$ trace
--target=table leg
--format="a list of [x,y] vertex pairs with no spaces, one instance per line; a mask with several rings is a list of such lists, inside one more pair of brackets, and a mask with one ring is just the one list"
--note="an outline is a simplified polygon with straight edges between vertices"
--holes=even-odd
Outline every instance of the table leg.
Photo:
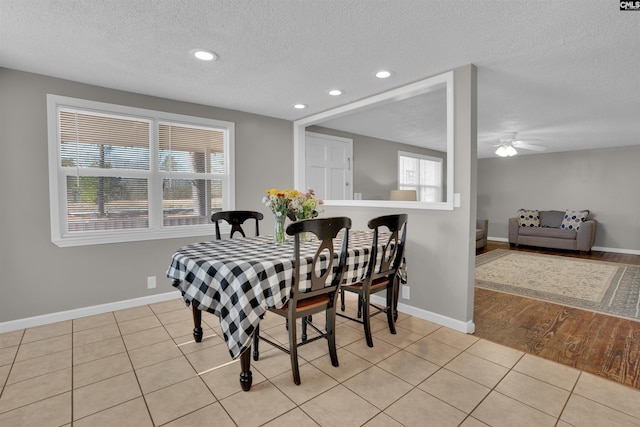
[[203,335],[203,330],[201,326],[201,312],[192,302],[192,309],[194,324],[193,334],[195,342],[201,342]]
[[240,356],[241,369],[240,378],[240,384],[243,391],[248,391],[251,389],[252,381],[252,373],[250,368],[251,362],[251,347],[249,346]]

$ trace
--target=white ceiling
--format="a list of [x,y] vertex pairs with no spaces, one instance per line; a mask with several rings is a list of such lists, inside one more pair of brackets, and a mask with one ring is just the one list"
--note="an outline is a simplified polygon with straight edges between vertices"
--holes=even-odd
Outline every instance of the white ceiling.
[[[292,121],[470,63],[478,66],[478,157],[493,157],[493,148],[483,142],[497,142],[503,132],[518,132],[518,139],[544,144],[553,152],[640,144],[640,12],[619,11],[619,0],[455,1],[417,0],[134,0],[0,0],[0,66],[128,91],[260,114]],[[189,52],[196,48],[210,49],[220,55],[217,62],[194,61]],[[395,71],[391,79],[377,80],[372,74],[383,67]],[[346,94],[331,98],[326,90],[340,87]],[[293,103],[308,104],[307,110],[293,110]]]

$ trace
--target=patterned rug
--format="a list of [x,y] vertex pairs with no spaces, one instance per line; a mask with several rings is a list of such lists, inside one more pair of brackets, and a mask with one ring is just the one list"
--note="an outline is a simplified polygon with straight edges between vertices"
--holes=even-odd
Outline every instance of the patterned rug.
[[504,292],[635,320],[640,320],[640,266],[530,253],[498,249],[476,256],[475,283],[477,287]]

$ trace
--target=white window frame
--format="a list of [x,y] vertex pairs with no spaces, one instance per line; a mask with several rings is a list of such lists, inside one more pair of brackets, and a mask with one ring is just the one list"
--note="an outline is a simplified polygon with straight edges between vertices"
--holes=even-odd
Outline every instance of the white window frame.
[[[235,124],[231,122],[176,114],[48,94],[47,99],[50,212],[51,242],[60,247],[66,247],[186,237],[211,236],[212,229],[210,224],[175,226],[163,226],[162,193],[162,180],[169,177],[169,172],[159,171],[158,156],[159,149],[158,134],[159,122],[169,122],[190,126],[196,126],[219,129],[225,132],[224,151],[226,156],[224,174],[208,174],[211,179],[221,180],[223,192],[223,210],[233,210],[235,206]],[[104,114],[114,114],[149,121],[151,138],[150,145],[150,165],[148,171],[135,171],[135,175],[149,179],[149,228],[140,229],[93,231],[68,233],[67,228],[66,173],[62,172],[59,142],[59,111],[64,108],[69,108]],[[200,179],[203,174],[197,174]],[[177,173],[171,175],[176,178]]]
[[418,201],[420,201],[421,188],[437,188],[438,200],[434,201],[437,203],[442,201],[444,180],[443,177],[443,169],[444,159],[439,157],[431,156],[409,152],[403,151],[398,151],[398,189],[404,189],[403,185],[409,185],[402,182],[402,178],[403,172],[400,166],[402,157],[406,157],[435,162],[440,164],[440,186],[432,185],[424,185],[420,183],[417,190]]

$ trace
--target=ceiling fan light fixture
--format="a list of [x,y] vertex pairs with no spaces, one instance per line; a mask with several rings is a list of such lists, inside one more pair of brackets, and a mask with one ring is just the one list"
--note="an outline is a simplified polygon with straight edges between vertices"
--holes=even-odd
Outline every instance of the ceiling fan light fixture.
[[517,154],[517,150],[511,145],[508,145],[506,148],[507,156],[509,157],[513,156]]
[[516,149],[511,145],[509,144],[503,144],[498,147],[495,152],[498,156],[503,157],[510,157],[516,155],[517,153]]

